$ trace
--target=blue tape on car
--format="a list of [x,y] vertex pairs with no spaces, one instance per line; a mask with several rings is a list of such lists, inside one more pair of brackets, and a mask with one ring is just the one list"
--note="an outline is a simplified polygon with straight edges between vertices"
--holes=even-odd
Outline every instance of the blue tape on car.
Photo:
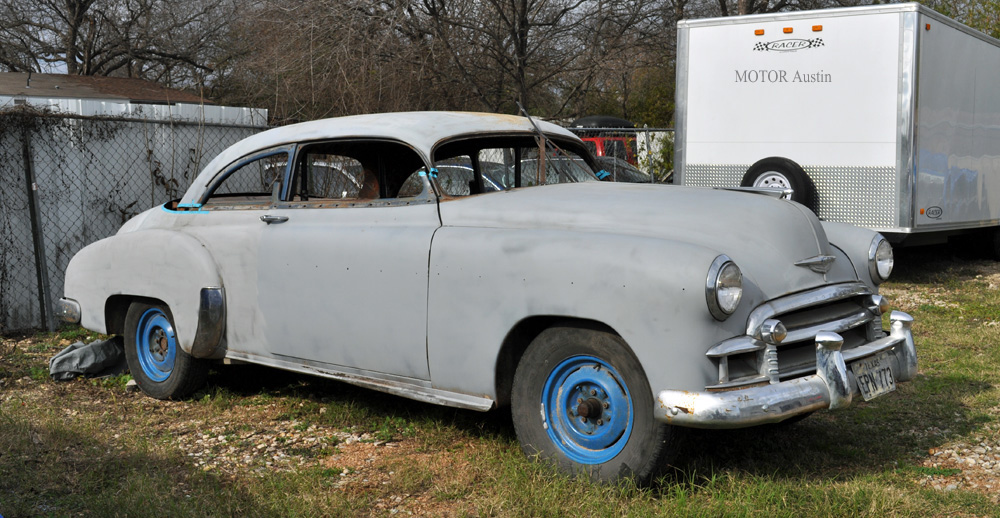
[[437,169],[432,167],[430,170],[430,174],[432,178],[437,178],[438,176],[438,171]]
[[606,171],[602,169],[602,170],[596,173],[597,178],[601,180],[603,180],[608,177],[612,175]]

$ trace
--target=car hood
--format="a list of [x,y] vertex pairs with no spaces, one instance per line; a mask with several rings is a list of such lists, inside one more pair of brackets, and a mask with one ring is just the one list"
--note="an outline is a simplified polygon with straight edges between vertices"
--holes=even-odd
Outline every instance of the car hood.
[[[443,226],[560,229],[634,235],[672,240],[700,246],[728,256],[739,265],[745,277],[758,286],[764,296],[770,298],[828,283],[858,280],[847,257],[831,246],[819,220],[803,205],[758,194],[690,187],[588,182],[526,188],[441,201],[440,210]],[[822,255],[836,255],[838,265],[825,275],[795,264]]]

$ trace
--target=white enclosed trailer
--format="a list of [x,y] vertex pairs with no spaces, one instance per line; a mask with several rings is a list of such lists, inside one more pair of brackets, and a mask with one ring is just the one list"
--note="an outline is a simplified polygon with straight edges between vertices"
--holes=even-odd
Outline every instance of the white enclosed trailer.
[[1000,42],[918,4],[891,5],[682,21],[678,25],[675,172],[678,184],[709,187],[770,186],[793,188],[795,199],[811,207],[823,219],[865,226],[899,240],[926,242],[971,229],[996,228],[1000,223]]

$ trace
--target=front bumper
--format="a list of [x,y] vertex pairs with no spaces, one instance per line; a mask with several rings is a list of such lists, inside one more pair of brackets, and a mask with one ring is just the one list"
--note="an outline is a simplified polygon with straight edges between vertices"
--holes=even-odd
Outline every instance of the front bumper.
[[[840,348],[843,341],[837,333],[820,332],[816,340],[817,369],[815,374],[767,385],[723,392],[695,392],[676,390],[664,390],[660,392],[654,414],[657,419],[672,425],[697,428],[738,428],[778,422],[797,415],[825,408],[835,409],[849,406],[854,394],[861,392]],[[884,352],[888,353],[893,377],[897,381],[909,381],[917,373],[917,359],[911,329],[913,318],[904,312],[893,311],[890,316],[890,335],[850,350],[848,361],[852,362]]]

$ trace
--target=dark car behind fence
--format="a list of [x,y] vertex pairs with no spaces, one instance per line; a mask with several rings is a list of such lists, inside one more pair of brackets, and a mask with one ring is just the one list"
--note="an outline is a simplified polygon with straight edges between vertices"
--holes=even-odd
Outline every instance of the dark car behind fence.
[[673,170],[673,128],[590,127],[580,127],[572,126],[567,128],[582,139],[592,154],[598,157],[606,157],[618,159],[650,175],[653,182],[671,182]]
[[156,120],[59,114],[22,107],[0,111],[0,333],[55,326],[51,301],[61,297],[65,270],[70,258],[85,245],[114,234],[127,219],[183,194],[202,167],[226,147],[261,130],[264,126],[209,123],[181,120]]

